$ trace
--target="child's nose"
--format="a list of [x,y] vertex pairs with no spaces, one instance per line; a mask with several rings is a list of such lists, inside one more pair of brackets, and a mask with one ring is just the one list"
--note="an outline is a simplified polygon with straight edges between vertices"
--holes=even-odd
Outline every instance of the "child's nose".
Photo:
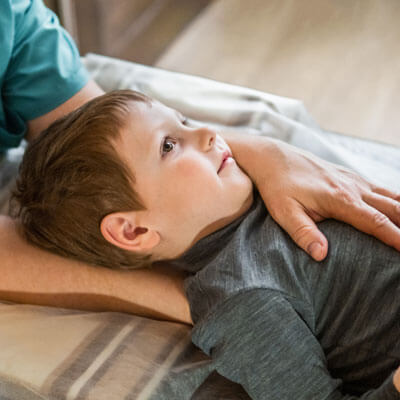
[[214,146],[216,138],[216,134],[214,130],[208,127],[202,127],[198,129],[199,141],[200,148],[204,151],[208,151],[209,150]]

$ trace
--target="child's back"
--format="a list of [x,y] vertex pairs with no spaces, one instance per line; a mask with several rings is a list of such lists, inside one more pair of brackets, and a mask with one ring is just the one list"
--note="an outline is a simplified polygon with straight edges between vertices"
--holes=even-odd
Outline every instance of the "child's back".
[[370,394],[369,399],[399,399],[390,376],[400,363],[400,254],[369,236],[341,223],[332,220],[323,222],[318,226],[329,239],[330,249],[327,259],[320,263],[315,262],[293,243],[291,239],[269,216],[260,197],[256,194],[253,206],[247,213],[229,225],[200,241],[176,261],[176,265],[196,274],[186,279],[185,285],[195,326],[193,333],[193,342],[213,357],[216,370],[231,380],[241,383],[253,399],[311,399],[342,398],[340,392],[360,395],[370,389],[381,387]]

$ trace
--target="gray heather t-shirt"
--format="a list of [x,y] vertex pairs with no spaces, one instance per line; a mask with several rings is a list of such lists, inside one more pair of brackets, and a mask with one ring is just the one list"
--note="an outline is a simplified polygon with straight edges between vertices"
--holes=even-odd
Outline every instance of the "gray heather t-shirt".
[[255,190],[255,200],[249,211],[227,226],[201,240],[173,264],[191,273],[185,281],[185,288],[190,304],[194,326],[192,336],[193,342],[212,358],[216,371],[227,378],[242,385],[252,399],[302,400],[323,399],[400,399],[392,381],[394,371],[400,364],[400,253],[372,237],[362,233],[345,224],[331,220],[320,223],[319,228],[327,237],[330,247],[326,260],[317,263],[296,245],[269,215],[259,195]]

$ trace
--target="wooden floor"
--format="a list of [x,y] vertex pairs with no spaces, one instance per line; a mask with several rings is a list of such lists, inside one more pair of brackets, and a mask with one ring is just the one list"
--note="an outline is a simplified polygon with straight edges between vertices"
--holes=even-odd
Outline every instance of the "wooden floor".
[[155,64],[160,67],[254,88],[280,95],[301,99],[314,117],[324,128],[347,134],[400,145],[399,121],[400,95],[400,1],[396,0],[267,0],[216,0],[209,5],[179,36]]

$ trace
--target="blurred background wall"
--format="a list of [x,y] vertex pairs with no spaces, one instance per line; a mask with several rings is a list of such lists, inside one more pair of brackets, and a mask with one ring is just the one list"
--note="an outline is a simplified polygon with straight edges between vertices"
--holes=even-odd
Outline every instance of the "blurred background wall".
[[63,24],[75,39],[82,54],[92,52],[150,65],[154,64],[166,48],[187,25],[209,4],[211,0],[44,0],[45,4],[58,14]]
[[168,69],[250,87],[276,94],[300,99],[322,127],[333,131],[392,144],[400,145],[399,119],[400,101],[400,54],[399,50],[400,26],[400,0],[144,0],[44,0],[60,14],[64,24],[77,41],[82,55],[89,51]]

